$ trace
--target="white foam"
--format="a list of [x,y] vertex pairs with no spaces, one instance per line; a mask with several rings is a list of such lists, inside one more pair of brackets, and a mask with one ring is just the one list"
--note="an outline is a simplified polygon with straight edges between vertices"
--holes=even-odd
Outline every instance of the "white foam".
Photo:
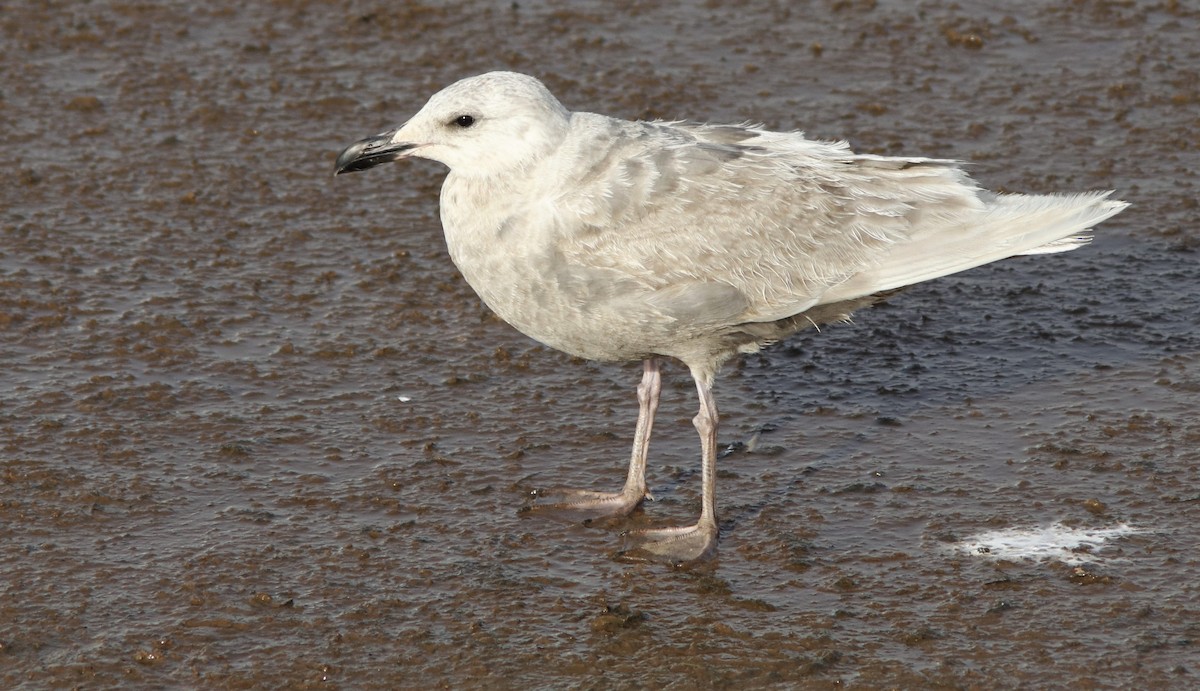
[[957,549],[972,555],[992,559],[1017,560],[1056,560],[1073,565],[1095,560],[1094,553],[1100,550],[1111,540],[1138,532],[1135,528],[1123,523],[1110,528],[1076,528],[1057,523],[1048,526],[1034,527],[1016,527],[979,533],[958,543]]

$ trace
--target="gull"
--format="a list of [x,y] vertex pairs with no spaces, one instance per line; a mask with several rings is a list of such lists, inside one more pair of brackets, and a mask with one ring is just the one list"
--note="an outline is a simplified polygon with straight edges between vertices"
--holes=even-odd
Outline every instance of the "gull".
[[979,188],[954,160],[855,154],[846,142],[814,141],[797,132],[774,132],[755,125],[626,120],[566,109],[537,78],[512,72],[492,72],[460,80],[435,94],[402,126],[351,144],[336,159],[335,176],[410,157],[428,158],[450,168],[440,193],[440,214],[449,255],[465,279],[491,311],[529,337],[573,356],[598,361],[643,361],[632,455],[623,489],[616,493],[563,489],[539,493],[533,508],[591,519],[629,516],[649,494],[645,476],[649,440],[661,390],[660,362],[670,357],[688,367],[698,392],[699,410],[693,421],[700,438],[702,478],[701,514],[694,525],[627,532],[622,557],[685,564],[713,556],[718,540],[715,484],[718,413],[712,387],[721,364],[740,353],[751,353],[809,327],[848,320],[850,313],[904,287],[1017,255],[1056,253],[1077,248],[1090,240],[1085,231],[1128,206],[1103,192],[1057,195],[996,194]]

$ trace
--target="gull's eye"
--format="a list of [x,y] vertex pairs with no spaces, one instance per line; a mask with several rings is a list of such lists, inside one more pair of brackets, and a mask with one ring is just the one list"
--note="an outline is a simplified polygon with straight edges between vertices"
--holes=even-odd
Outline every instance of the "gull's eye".
[[460,115],[452,121],[453,125],[463,128],[470,128],[475,122],[475,118],[470,115]]

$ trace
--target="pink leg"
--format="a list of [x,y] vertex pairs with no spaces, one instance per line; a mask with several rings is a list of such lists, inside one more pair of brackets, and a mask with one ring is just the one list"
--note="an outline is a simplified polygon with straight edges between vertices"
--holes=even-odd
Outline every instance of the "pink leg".
[[693,562],[710,555],[716,546],[719,532],[715,508],[715,487],[717,432],[719,416],[712,390],[712,377],[693,371],[699,396],[699,412],[692,421],[700,436],[702,457],[702,511],[697,523],[689,526],[626,532],[628,547],[618,555],[622,558],[633,561],[664,561],[676,564]]
[[643,377],[637,389],[639,404],[639,412],[630,463],[625,484],[621,492],[609,493],[575,489],[555,488],[535,492],[537,502],[525,510],[572,520],[590,521],[594,519],[624,517],[631,513],[649,495],[645,478],[648,450],[654,418],[657,411],[661,389],[661,376],[659,360],[652,358],[644,361]]

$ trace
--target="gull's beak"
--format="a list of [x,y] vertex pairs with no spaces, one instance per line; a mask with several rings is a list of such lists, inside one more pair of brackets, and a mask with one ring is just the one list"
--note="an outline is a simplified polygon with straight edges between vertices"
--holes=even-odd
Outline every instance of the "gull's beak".
[[380,164],[405,157],[411,151],[418,147],[417,143],[393,142],[393,138],[397,131],[394,130],[363,139],[349,146],[339,154],[336,160],[334,175],[365,170]]

